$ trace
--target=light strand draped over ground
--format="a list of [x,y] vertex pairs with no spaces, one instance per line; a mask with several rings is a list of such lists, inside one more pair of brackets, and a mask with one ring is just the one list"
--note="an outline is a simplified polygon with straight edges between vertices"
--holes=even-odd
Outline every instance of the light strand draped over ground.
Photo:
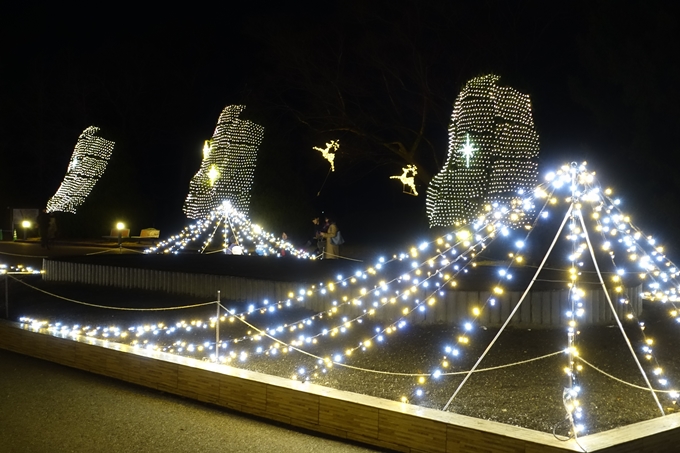
[[[296,248],[292,243],[265,230],[257,224],[253,224],[248,217],[234,208],[229,201],[225,201],[207,216],[186,227],[180,232],[145,250],[145,253],[177,254],[184,250],[190,243],[203,241],[198,248],[200,253],[213,253],[220,251],[226,254],[243,255],[255,254],[259,255],[290,256],[299,258],[310,259],[315,257],[302,250]],[[215,250],[218,242],[215,236],[219,233],[222,237],[220,249]],[[212,246],[212,250],[207,249]]]

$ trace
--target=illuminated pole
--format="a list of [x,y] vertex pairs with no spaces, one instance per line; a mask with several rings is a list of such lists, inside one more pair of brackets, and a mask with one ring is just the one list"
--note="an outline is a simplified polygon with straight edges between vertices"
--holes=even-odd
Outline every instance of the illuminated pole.
[[125,227],[125,226],[122,222],[118,222],[116,226],[117,230],[117,238],[119,250],[119,253],[122,253],[122,231]]
[[215,354],[215,358],[216,362],[219,361],[219,333],[220,311],[220,296],[221,292],[219,289],[217,292],[216,316],[216,335]]
[[23,220],[25,221],[22,221],[23,233],[23,240],[26,241],[27,237],[27,229],[30,228],[31,224],[31,222],[27,220]]
[[[567,339],[568,349],[568,361],[570,373],[568,373],[569,389],[574,389],[575,381],[575,354],[576,318],[577,307],[575,302],[574,293],[576,289],[576,274],[574,273],[572,277],[569,296],[571,307],[570,326],[567,330],[568,335]],[[570,164],[571,180],[571,214],[570,223],[572,231],[575,231],[576,225],[576,215],[574,211],[574,205],[577,195],[577,165],[575,161]],[[576,252],[577,246],[576,241],[572,241],[572,250],[571,269],[576,270]],[[573,418],[572,411],[567,410],[569,420],[575,435],[576,429]]]

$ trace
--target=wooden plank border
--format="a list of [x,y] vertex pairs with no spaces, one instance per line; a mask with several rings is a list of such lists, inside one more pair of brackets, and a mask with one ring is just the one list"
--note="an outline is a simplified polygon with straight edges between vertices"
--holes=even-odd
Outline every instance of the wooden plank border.
[[0,348],[43,359],[223,407],[346,439],[359,441],[382,448],[411,453],[461,453],[466,452],[517,453],[598,452],[614,453],[674,451],[680,436],[680,413],[580,438],[578,444],[572,440],[562,443],[549,434],[503,424],[342,391],[167,354],[135,349],[125,345],[87,338],[70,338],[31,329],[21,324],[0,320]]

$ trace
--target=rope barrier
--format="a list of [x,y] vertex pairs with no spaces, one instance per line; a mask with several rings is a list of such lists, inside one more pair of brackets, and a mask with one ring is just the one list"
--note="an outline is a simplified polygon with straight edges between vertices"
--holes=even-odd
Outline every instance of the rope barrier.
[[[194,308],[209,305],[217,302],[215,301],[181,306],[152,308],[144,308],[114,307],[80,301],[55,294],[29,284],[20,279],[9,275],[10,278],[34,290],[56,298],[81,305],[96,308],[108,309],[126,311],[161,311]],[[521,365],[549,358],[565,351],[559,350],[542,356],[492,367],[445,373],[441,373],[441,376],[453,376],[492,371]],[[413,377],[430,377],[433,373],[405,373],[377,370],[354,366],[333,361],[334,365],[358,371],[394,376]],[[650,388],[639,386],[623,380],[604,371],[584,359],[583,357],[577,356],[576,358],[596,371],[611,379],[628,386],[641,390],[650,391]],[[235,318],[273,340],[287,347],[319,360],[323,360],[323,358],[293,346],[278,339],[270,335],[253,325],[240,318],[239,316],[235,316]],[[653,389],[654,392],[667,394],[676,393],[678,391],[670,390],[661,390]],[[220,305],[223,309],[232,315],[232,312],[221,304]]]
[[[471,372],[475,373],[491,371],[521,365],[535,361],[542,360],[562,353],[565,351],[562,350],[551,353],[530,359],[492,367],[476,369]],[[398,373],[367,369],[344,364],[336,362],[332,363],[348,368],[356,370],[388,375],[414,377],[429,377],[433,375],[432,373]],[[441,376],[449,376],[464,375],[470,373],[470,370],[469,370],[455,372],[441,373]]]
[[674,393],[678,393],[678,391],[672,390],[663,390],[651,389],[648,387],[639,386],[623,380],[612,375],[598,368],[581,357],[579,356],[574,357],[593,369],[611,379],[623,384],[640,390],[644,390],[648,392],[652,391],[655,393],[669,394]]
[[[322,357],[298,348],[287,343],[271,335],[254,325],[237,316],[230,310],[220,303],[220,307],[239,321],[258,332],[262,335],[274,341],[291,349],[318,360],[325,361]],[[561,350],[535,358],[488,368],[446,373],[442,373],[442,376],[449,376],[466,374],[489,371],[515,366],[551,357],[558,354],[561,354],[565,351]],[[428,377],[434,375],[431,373],[403,373],[375,370],[344,364],[342,362],[330,361],[335,365],[353,370],[366,372],[385,375],[409,377]]]
[[97,308],[126,311],[158,311],[175,310],[192,308],[214,304],[217,301],[212,301],[203,303],[181,306],[154,308],[140,308],[120,307],[116,307],[94,304],[80,301],[55,294],[36,287],[25,282],[10,275],[9,277],[18,282],[32,289],[53,297],[63,300],[81,305]]
[[142,254],[144,253],[143,251],[139,251],[134,249],[124,248],[126,247],[122,247],[118,248],[112,248],[101,251],[88,253],[84,255],[88,256],[106,253],[111,252],[115,252],[119,251],[124,250],[131,252]]
[[352,258],[340,255],[330,254],[332,253],[325,252],[325,255],[333,256],[337,259],[342,259],[350,261],[361,262],[363,262],[363,260],[357,259]]

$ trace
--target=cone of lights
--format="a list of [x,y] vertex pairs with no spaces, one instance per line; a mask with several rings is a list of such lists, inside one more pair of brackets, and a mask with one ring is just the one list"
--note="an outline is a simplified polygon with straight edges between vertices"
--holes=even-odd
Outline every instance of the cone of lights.
[[210,212],[218,208],[226,199],[238,210],[246,216],[249,210],[250,195],[256,164],[257,152],[263,138],[264,128],[248,120],[238,119],[245,106],[240,105],[232,105],[224,108],[218,120],[212,139],[205,142],[203,150],[203,159],[199,170],[190,182],[189,192],[186,198],[183,209],[188,218],[197,219],[209,216]]
[[[447,226],[464,224],[472,221],[480,214],[499,208],[509,210],[514,205],[522,203],[523,194],[535,187],[537,180],[537,160],[539,149],[538,136],[534,127],[529,96],[521,93],[512,88],[498,85],[499,76],[485,75],[468,81],[465,87],[456,99],[449,129],[449,153],[444,167],[431,181],[427,191],[426,208],[431,226]],[[514,226],[524,222],[524,215],[510,220]]]
[[217,251],[237,255],[243,255],[280,256],[282,253],[297,258],[311,259],[315,257],[302,250],[298,249],[291,243],[268,232],[258,225],[252,223],[248,217],[234,208],[230,202],[225,200],[205,217],[186,227],[179,233],[146,250],[145,253],[178,254],[184,250],[192,243],[199,243],[198,252],[202,254]]
[[64,179],[54,196],[47,202],[46,212],[67,212],[75,214],[78,207],[82,205],[93,188],[105,171],[115,143],[99,136],[100,128],[91,125],[81,133],[70,160],[68,168]]

